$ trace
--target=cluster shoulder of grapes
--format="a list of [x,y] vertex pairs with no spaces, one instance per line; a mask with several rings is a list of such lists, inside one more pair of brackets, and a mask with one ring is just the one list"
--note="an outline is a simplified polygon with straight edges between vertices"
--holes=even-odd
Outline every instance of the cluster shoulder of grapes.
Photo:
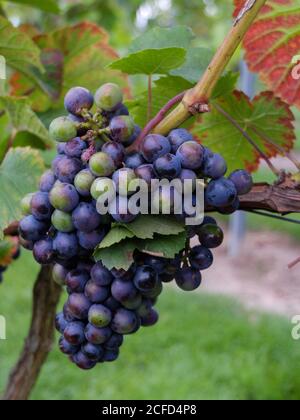
[[[187,227],[187,245],[172,260],[135,251],[133,266],[128,271],[118,270],[109,270],[100,263],[95,264],[92,257],[94,250],[102,241],[111,228],[113,222],[130,223],[139,215],[130,213],[128,203],[132,183],[137,180],[144,180],[149,186],[153,180],[192,180],[194,188],[198,178],[204,179],[206,184],[205,197],[206,206],[229,215],[239,207],[239,195],[247,193],[252,187],[251,175],[242,170],[236,171],[226,178],[227,166],[224,159],[198,143],[186,129],[175,129],[167,137],[151,134],[144,139],[139,152],[128,152],[127,148],[133,144],[141,133],[141,129],[135,124],[123,102],[123,93],[117,85],[108,83],[98,89],[94,96],[85,88],[77,87],[70,90],[65,97],[65,108],[69,115],[56,118],[50,125],[50,135],[57,143],[57,154],[50,169],[41,178],[39,191],[26,196],[21,203],[24,216],[19,225],[21,242],[24,247],[33,251],[34,257],[39,264],[54,264],[53,274],[55,281],[66,287],[69,296],[62,313],[57,316],[57,329],[62,335],[59,344],[61,350],[81,369],[90,369],[98,363],[114,361],[118,356],[124,335],[135,333],[141,326],[153,326],[159,318],[154,306],[163,288],[163,283],[174,281],[182,290],[191,291],[199,287],[202,279],[201,271],[210,267],[213,262],[212,249],[220,246],[223,241],[223,233],[213,218],[206,217],[200,226]],[[176,191],[165,190],[159,186],[159,210],[167,203],[175,215]],[[109,213],[105,216],[97,211],[97,202],[104,194],[108,197]],[[191,249],[189,239],[197,235],[200,245]],[[113,181],[114,189],[110,197],[108,181]],[[183,213],[175,216],[182,220],[187,216]]]

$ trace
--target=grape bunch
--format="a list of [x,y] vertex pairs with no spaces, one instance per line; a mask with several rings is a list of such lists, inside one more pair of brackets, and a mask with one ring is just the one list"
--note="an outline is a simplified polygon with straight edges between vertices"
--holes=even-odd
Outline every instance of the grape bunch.
[[12,260],[16,260],[20,257],[20,253],[21,253],[19,240],[17,236],[13,236],[9,237],[6,237],[5,240],[12,244],[12,249],[7,262],[2,263],[2,266],[0,263],[0,285],[3,281],[3,276],[9,267],[10,264]]
[[[61,314],[57,314],[56,327],[61,335],[58,347],[81,369],[91,369],[98,363],[116,361],[125,335],[134,333],[140,328],[154,325],[158,320],[158,314],[154,307],[165,283],[173,281],[184,291],[193,291],[200,286],[202,279],[201,272],[209,268],[213,262],[212,250],[223,243],[224,234],[213,218],[205,216],[202,225],[186,227],[186,246],[172,259],[155,256],[136,250],[133,257],[134,261],[128,271],[115,269],[109,270],[100,262],[95,263],[93,256],[94,250],[102,241],[115,223],[131,223],[139,216],[130,212],[128,202],[134,191],[131,186],[138,180],[144,180],[150,187],[152,180],[191,180],[194,192],[199,179],[205,179],[205,204],[209,209],[225,214],[230,214],[239,208],[239,196],[250,191],[252,184],[251,176],[244,170],[235,171],[226,179],[227,166],[224,159],[198,143],[186,129],[175,129],[166,137],[152,133],[144,138],[138,151],[133,152],[128,149],[140,136],[142,130],[134,122],[124,104],[122,91],[116,84],[108,83],[98,89],[94,97],[87,89],[79,87],[73,88],[65,96],[65,108],[69,115],[56,118],[49,126],[50,135],[57,143],[57,154],[50,169],[41,178],[38,192],[26,195],[21,204],[24,217],[19,224],[20,240],[23,247],[32,251],[37,262],[43,265],[53,264],[53,279],[66,288],[68,299]],[[179,214],[176,208],[178,191],[158,187],[154,193],[158,198],[158,213],[166,203],[170,208],[172,215],[183,222],[187,216],[184,211]],[[105,215],[99,212],[97,205],[104,193],[107,197],[109,212]],[[191,248],[190,239],[198,237],[200,245]]]

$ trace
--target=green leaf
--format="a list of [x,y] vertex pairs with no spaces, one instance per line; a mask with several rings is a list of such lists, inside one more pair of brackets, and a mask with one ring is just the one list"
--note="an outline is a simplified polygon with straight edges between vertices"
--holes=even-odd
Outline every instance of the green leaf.
[[58,5],[58,1],[56,0],[48,0],[44,1],[38,0],[9,0],[9,2],[11,2],[34,7],[46,12],[57,14],[58,14],[60,10]]
[[21,218],[20,200],[28,193],[35,191],[37,188],[39,179],[44,169],[43,162],[38,152],[29,148],[17,148],[13,149],[10,149],[0,167],[0,200],[1,204],[0,211],[0,236],[3,235],[3,230],[12,222]]
[[182,250],[185,248],[186,237],[186,233],[183,232],[177,235],[154,235],[154,239],[148,239],[144,240],[135,238],[123,240],[123,241],[108,248],[98,248],[94,255],[96,261],[101,261],[109,269],[115,268],[120,269],[128,270],[134,261],[133,256],[134,251],[138,250],[158,254],[167,258],[172,258]]
[[[185,90],[189,89],[193,86],[191,83],[180,77],[170,76],[164,76],[154,82],[153,91],[153,104],[152,117],[154,117],[169,100]],[[126,102],[134,119],[136,123],[142,127],[146,126],[147,120],[147,107],[145,107],[145,103],[147,103],[147,97],[149,93],[145,92],[140,95],[133,101],[128,101]],[[188,123],[192,124],[193,119]]]
[[185,232],[180,233],[182,234],[176,235],[171,235],[167,236],[155,235],[154,239],[150,241],[145,241],[143,245],[143,250],[152,253],[162,254],[161,255],[166,258],[172,258],[182,250],[184,250],[187,237]]
[[111,246],[121,242],[122,241],[127,238],[134,238],[135,235],[126,228],[126,226],[119,225],[115,225],[117,226],[112,227],[108,234],[106,236],[100,244],[98,248],[98,249],[107,248],[111,247]]
[[175,235],[180,233],[185,230],[184,225],[180,223],[173,218],[165,216],[145,215],[141,215],[133,222],[125,226],[136,237],[142,239],[153,239],[155,234],[166,235]]
[[12,25],[8,20],[1,16],[0,17],[0,55],[4,56],[6,60],[6,64],[11,67],[32,77],[32,67],[34,66],[42,72],[44,70],[40,60],[40,50],[27,34],[12,26]]
[[133,262],[133,252],[140,247],[140,240],[134,239],[128,239],[123,241],[108,248],[101,249],[97,249],[94,255],[96,261],[101,261],[110,270],[114,268],[128,270]]
[[141,74],[151,75],[158,74],[168,74],[169,71],[178,67],[184,63],[186,55],[185,49],[172,47],[174,48],[152,49],[148,49],[133,53],[121,59],[116,61],[109,65],[109,68],[122,71],[124,73],[132,75]]
[[170,74],[174,76],[178,76],[182,77],[188,81],[192,83],[198,82],[201,76],[204,72],[208,66],[210,62],[213,55],[212,51],[206,48],[192,48],[188,50],[186,60],[184,64],[180,68],[170,71]]
[[163,28],[157,27],[152,29],[134,40],[131,45],[129,49],[129,53],[135,53],[147,49],[159,49],[164,48],[177,47],[187,49],[189,48],[192,41],[195,37],[191,29],[185,26],[176,26],[171,28]]
[[46,128],[36,115],[31,109],[26,99],[22,98],[4,97],[0,97],[0,107],[5,110],[9,117],[14,130],[18,132],[26,132],[36,137],[41,140],[44,146],[50,146],[54,144],[49,137],[48,131]]
[[216,152],[221,154],[227,162],[229,171],[241,168],[245,168],[250,171],[254,171],[258,168],[261,156],[247,140],[241,132],[233,123],[237,124],[269,158],[273,157],[280,154],[274,144],[287,151],[293,149],[295,138],[294,117],[288,105],[276,97],[270,92],[263,92],[252,101],[242,92],[236,91],[234,93],[214,100],[211,104],[212,111],[201,116],[192,131],[199,140]]

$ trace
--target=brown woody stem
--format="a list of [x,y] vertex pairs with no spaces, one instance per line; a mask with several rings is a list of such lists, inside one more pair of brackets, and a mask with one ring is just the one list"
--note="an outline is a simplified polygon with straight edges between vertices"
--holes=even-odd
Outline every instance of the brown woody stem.
[[159,133],[164,135],[168,133],[173,129],[177,127],[190,118],[191,114],[190,110],[197,104],[207,104],[209,100],[217,82],[243,39],[246,33],[261,9],[265,4],[267,0],[248,0],[238,18],[235,22],[231,30],[218,50],[209,66],[201,79],[197,85],[186,93],[182,101],[175,110],[168,115],[161,123],[156,126],[154,132]]
[[27,400],[36,382],[42,367],[52,347],[54,336],[54,329],[56,309],[61,293],[61,289],[52,279],[52,266],[42,267],[36,282],[33,293],[33,306],[31,326],[20,357],[18,362],[11,372],[5,393],[3,397],[4,400]]

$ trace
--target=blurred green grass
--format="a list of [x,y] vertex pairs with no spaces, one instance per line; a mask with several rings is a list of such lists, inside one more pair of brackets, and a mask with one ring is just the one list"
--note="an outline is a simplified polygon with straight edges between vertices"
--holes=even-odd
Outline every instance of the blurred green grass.
[[[157,327],[142,330],[137,334],[126,339],[118,362],[101,366],[90,372],[82,372],[72,365],[55,347],[43,369],[32,398],[48,400],[103,399],[214,399],[220,400],[231,399],[237,400],[248,399],[254,400],[265,399],[300,399],[300,343],[291,340],[291,325],[289,321],[279,317],[247,312],[231,299],[203,294],[186,294],[168,288],[161,297],[159,307],[161,318]],[[23,257],[10,268],[0,289],[1,301],[0,313],[6,316],[8,341],[0,341],[0,391],[4,388],[7,376],[19,353],[28,328],[30,315],[30,299],[34,277],[38,268],[29,255],[23,252]]]

